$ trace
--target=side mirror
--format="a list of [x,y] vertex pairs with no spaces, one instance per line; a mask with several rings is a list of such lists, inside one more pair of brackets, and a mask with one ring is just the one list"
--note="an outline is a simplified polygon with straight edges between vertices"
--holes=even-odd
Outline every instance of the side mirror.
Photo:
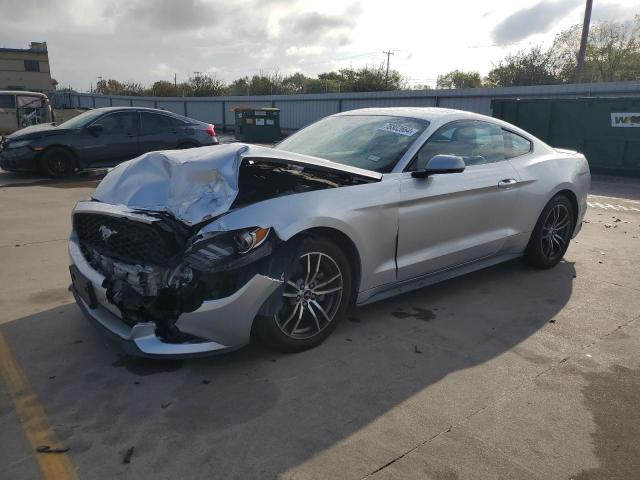
[[101,132],[105,129],[104,128],[102,124],[93,124],[89,126],[88,125],[87,129],[90,133],[96,136]]
[[461,157],[453,155],[434,155],[428,162],[424,170],[412,171],[412,178],[426,178],[435,174],[442,174],[459,173],[464,171],[466,166],[463,159]]

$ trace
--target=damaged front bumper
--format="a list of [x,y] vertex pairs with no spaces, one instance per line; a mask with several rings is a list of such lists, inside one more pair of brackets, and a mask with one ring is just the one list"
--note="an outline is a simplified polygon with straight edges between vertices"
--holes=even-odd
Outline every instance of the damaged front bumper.
[[[107,278],[90,264],[83,253],[75,232],[69,242],[69,253],[72,275],[77,271],[82,277],[81,281],[74,280],[72,288],[76,301],[86,316],[107,331],[121,346],[127,353],[138,356],[159,357],[186,357],[225,352],[239,348],[249,343],[253,320],[265,303],[284,282],[280,279],[260,273],[256,273],[230,295],[210,300],[204,300],[197,309],[180,314],[174,324],[178,331],[188,337],[179,341],[166,341],[158,332],[158,326],[153,321],[142,319],[132,324],[124,321],[120,310],[108,299]],[[92,294],[82,293],[80,289],[87,286]]]

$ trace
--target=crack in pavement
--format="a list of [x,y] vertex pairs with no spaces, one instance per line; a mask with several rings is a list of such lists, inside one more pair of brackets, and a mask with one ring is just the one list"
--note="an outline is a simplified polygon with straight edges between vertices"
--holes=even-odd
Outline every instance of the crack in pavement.
[[13,248],[26,246],[43,244],[56,242],[63,241],[68,241],[68,238],[63,238],[61,239],[56,239],[37,241],[21,243],[17,243],[11,244],[0,245],[0,248]]

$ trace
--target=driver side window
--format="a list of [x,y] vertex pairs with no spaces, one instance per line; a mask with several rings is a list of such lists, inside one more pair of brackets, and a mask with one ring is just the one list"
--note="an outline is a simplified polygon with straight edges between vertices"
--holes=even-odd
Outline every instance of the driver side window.
[[103,125],[103,135],[118,135],[135,133],[135,119],[136,113],[128,112],[119,112],[117,113],[109,114],[95,122]]
[[446,125],[432,135],[419,151],[411,166],[410,170],[421,170],[425,168],[430,159],[437,155],[453,155],[461,157],[468,166],[497,162],[505,159],[504,144],[501,128],[490,123],[479,121],[460,121]]

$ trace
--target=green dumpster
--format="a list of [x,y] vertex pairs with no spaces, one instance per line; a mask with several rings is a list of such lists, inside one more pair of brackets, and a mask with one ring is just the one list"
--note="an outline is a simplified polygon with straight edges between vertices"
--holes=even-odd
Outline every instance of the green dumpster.
[[240,141],[253,142],[275,142],[281,138],[280,121],[280,109],[276,108],[257,108],[241,107],[232,109],[235,113],[235,138]]
[[586,97],[571,99],[493,99],[491,104],[493,116],[518,126],[534,135],[553,147],[566,148],[579,151],[585,155],[593,172],[640,176],[640,97]]

